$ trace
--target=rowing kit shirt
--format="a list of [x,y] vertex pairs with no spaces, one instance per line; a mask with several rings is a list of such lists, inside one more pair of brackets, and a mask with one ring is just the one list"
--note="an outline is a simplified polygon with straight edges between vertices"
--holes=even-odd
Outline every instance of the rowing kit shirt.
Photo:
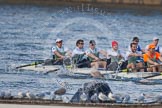
[[58,46],[54,46],[53,48],[52,46],[52,54],[55,55],[54,52],[57,51],[61,53],[64,53],[68,51],[68,48],[64,48],[63,45],[60,49]]
[[132,56],[128,56],[133,53],[140,54],[142,53],[138,51],[134,52],[133,52],[129,50],[129,51],[126,52],[126,58],[128,61],[128,63],[131,62],[135,63],[139,60],[140,63],[141,59],[140,61],[139,58],[140,57]]
[[84,48],[80,48],[76,47],[73,51],[72,53],[72,57],[77,54],[84,54],[85,52]]
[[143,55],[144,61],[145,62],[149,61],[147,60],[150,59],[155,62],[160,58],[160,53],[156,52],[152,55],[148,53],[147,53]]
[[97,48],[92,49],[90,48],[86,50],[86,54],[90,54],[91,53],[96,54],[100,52],[101,50]]
[[85,59],[87,59],[87,55],[84,54],[86,54],[84,48],[80,48],[76,47],[73,51],[72,53],[72,57],[75,59],[74,62],[75,60],[79,63],[80,61],[80,63]]
[[[138,54],[142,54],[142,50],[139,44],[138,43],[136,53]],[[139,61],[139,62],[144,60],[140,57],[137,57],[137,60],[135,61]],[[129,44],[128,51],[132,52],[131,49],[130,45]],[[129,60],[127,58],[128,56],[126,54],[126,59]]]
[[[96,48],[92,49],[90,48],[86,50],[86,53],[87,55],[91,53],[92,54],[93,54],[97,57],[99,57],[99,54],[101,50]],[[90,57],[89,56],[90,61],[93,61],[94,59]]]
[[110,49],[112,50],[107,50],[107,55],[108,53],[107,58],[107,59],[111,58],[111,62],[113,62],[117,61],[118,63],[119,59],[118,56],[121,55],[120,50],[114,51],[116,50]]

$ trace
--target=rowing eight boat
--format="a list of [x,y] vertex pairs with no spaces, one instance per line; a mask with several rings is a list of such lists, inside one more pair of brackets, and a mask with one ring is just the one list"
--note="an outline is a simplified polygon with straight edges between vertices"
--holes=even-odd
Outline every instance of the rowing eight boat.
[[[127,78],[149,78],[158,79],[162,79],[162,76],[160,72],[118,72],[116,73],[115,71],[99,70],[98,71],[105,76],[107,75],[111,75],[109,74],[116,76]],[[33,66],[29,66],[20,68],[20,70],[29,70],[39,72],[43,72],[47,73],[51,72],[55,72],[61,68],[63,68],[62,66],[56,65],[48,65],[42,66],[44,65],[39,65],[35,66],[35,65]],[[68,71],[74,74],[84,74],[89,75],[93,70],[94,69],[88,68],[76,68],[74,69],[70,68],[66,68]]]

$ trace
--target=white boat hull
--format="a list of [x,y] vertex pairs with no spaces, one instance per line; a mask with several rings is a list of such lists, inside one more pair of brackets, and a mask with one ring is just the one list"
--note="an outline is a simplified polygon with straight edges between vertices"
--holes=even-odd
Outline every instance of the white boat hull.
[[39,66],[30,66],[19,68],[19,70],[26,70],[40,72],[46,72],[59,69],[61,67],[56,65],[55,67],[54,65],[43,66],[39,65],[41,66],[37,65]]
[[[20,68],[19,70],[27,70],[39,72],[50,72],[48,71],[52,72],[56,72],[54,71],[57,70],[61,68],[62,68],[62,66],[56,65],[50,65],[46,66],[29,66]],[[69,72],[71,72],[75,74],[90,74],[93,70],[94,69],[88,68],[77,68],[75,69],[67,68]],[[107,74],[114,73],[114,71],[98,70],[102,73],[100,74]]]
[[157,76],[161,75],[160,74],[160,72],[119,72],[121,73],[114,74],[112,75],[116,75],[121,77],[130,78],[149,78]]
[[[112,74],[112,75],[121,77],[130,78],[147,78],[158,79],[162,79],[162,75],[160,75],[160,72],[121,72],[117,73],[113,71],[99,70],[98,70],[101,74],[106,75]],[[39,72],[55,72],[61,68],[62,68],[62,66],[54,65],[50,65],[48,66],[29,66],[20,68],[20,70],[27,70]],[[67,68],[69,72],[70,72],[74,74],[85,74],[89,75],[93,70],[94,72],[94,69],[88,68],[77,68],[75,69]]]

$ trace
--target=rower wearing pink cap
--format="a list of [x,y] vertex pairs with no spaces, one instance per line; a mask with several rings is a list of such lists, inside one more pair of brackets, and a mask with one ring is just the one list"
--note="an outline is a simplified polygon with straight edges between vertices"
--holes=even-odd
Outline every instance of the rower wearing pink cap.
[[[108,69],[113,71],[116,70],[117,66],[118,66],[118,62],[122,59],[124,59],[119,49],[118,48],[118,42],[114,40],[113,42],[112,40],[111,46],[112,44],[112,48],[108,50],[107,51],[107,59],[111,59],[111,63],[109,64]],[[113,65],[113,69],[112,67]]]
[[124,57],[122,56],[119,49],[118,48],[118,42],[116,41],[112,41],[112,49],[111,50],[107,50],[107,54],[108,58],[111,58],[111,62],[117,62]]

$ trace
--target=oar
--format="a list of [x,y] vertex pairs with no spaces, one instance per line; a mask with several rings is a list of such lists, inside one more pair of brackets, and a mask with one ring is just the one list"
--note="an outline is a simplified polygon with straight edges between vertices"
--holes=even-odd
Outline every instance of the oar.
[[153,77],[160,76],[162,75],[162,73],[158,73],[160,74],[157,74],[150,76],[144,78],[149,78]]
[[[23,65],[16,67],[16,69],[17,69],[30,66],[35,66],[39,64],[43,64],[44,62],[44,65],[52,64],[52,60],[54,59],[45,59],[47,60],[42,60],[36,61],[32,63]],[[55,63],[57,61],[56,59]]]
[[46,74],[54,72],[60,70],[59,68],[51,70],[45,72],[44,74],[46,75]]
[[38,61],[40,62],[35,62],[28,64],[22,65],[15,68],[18,69],[23,67],[34,66],[35,66],[39,64],[41,64],[45,62],[43,61]]

